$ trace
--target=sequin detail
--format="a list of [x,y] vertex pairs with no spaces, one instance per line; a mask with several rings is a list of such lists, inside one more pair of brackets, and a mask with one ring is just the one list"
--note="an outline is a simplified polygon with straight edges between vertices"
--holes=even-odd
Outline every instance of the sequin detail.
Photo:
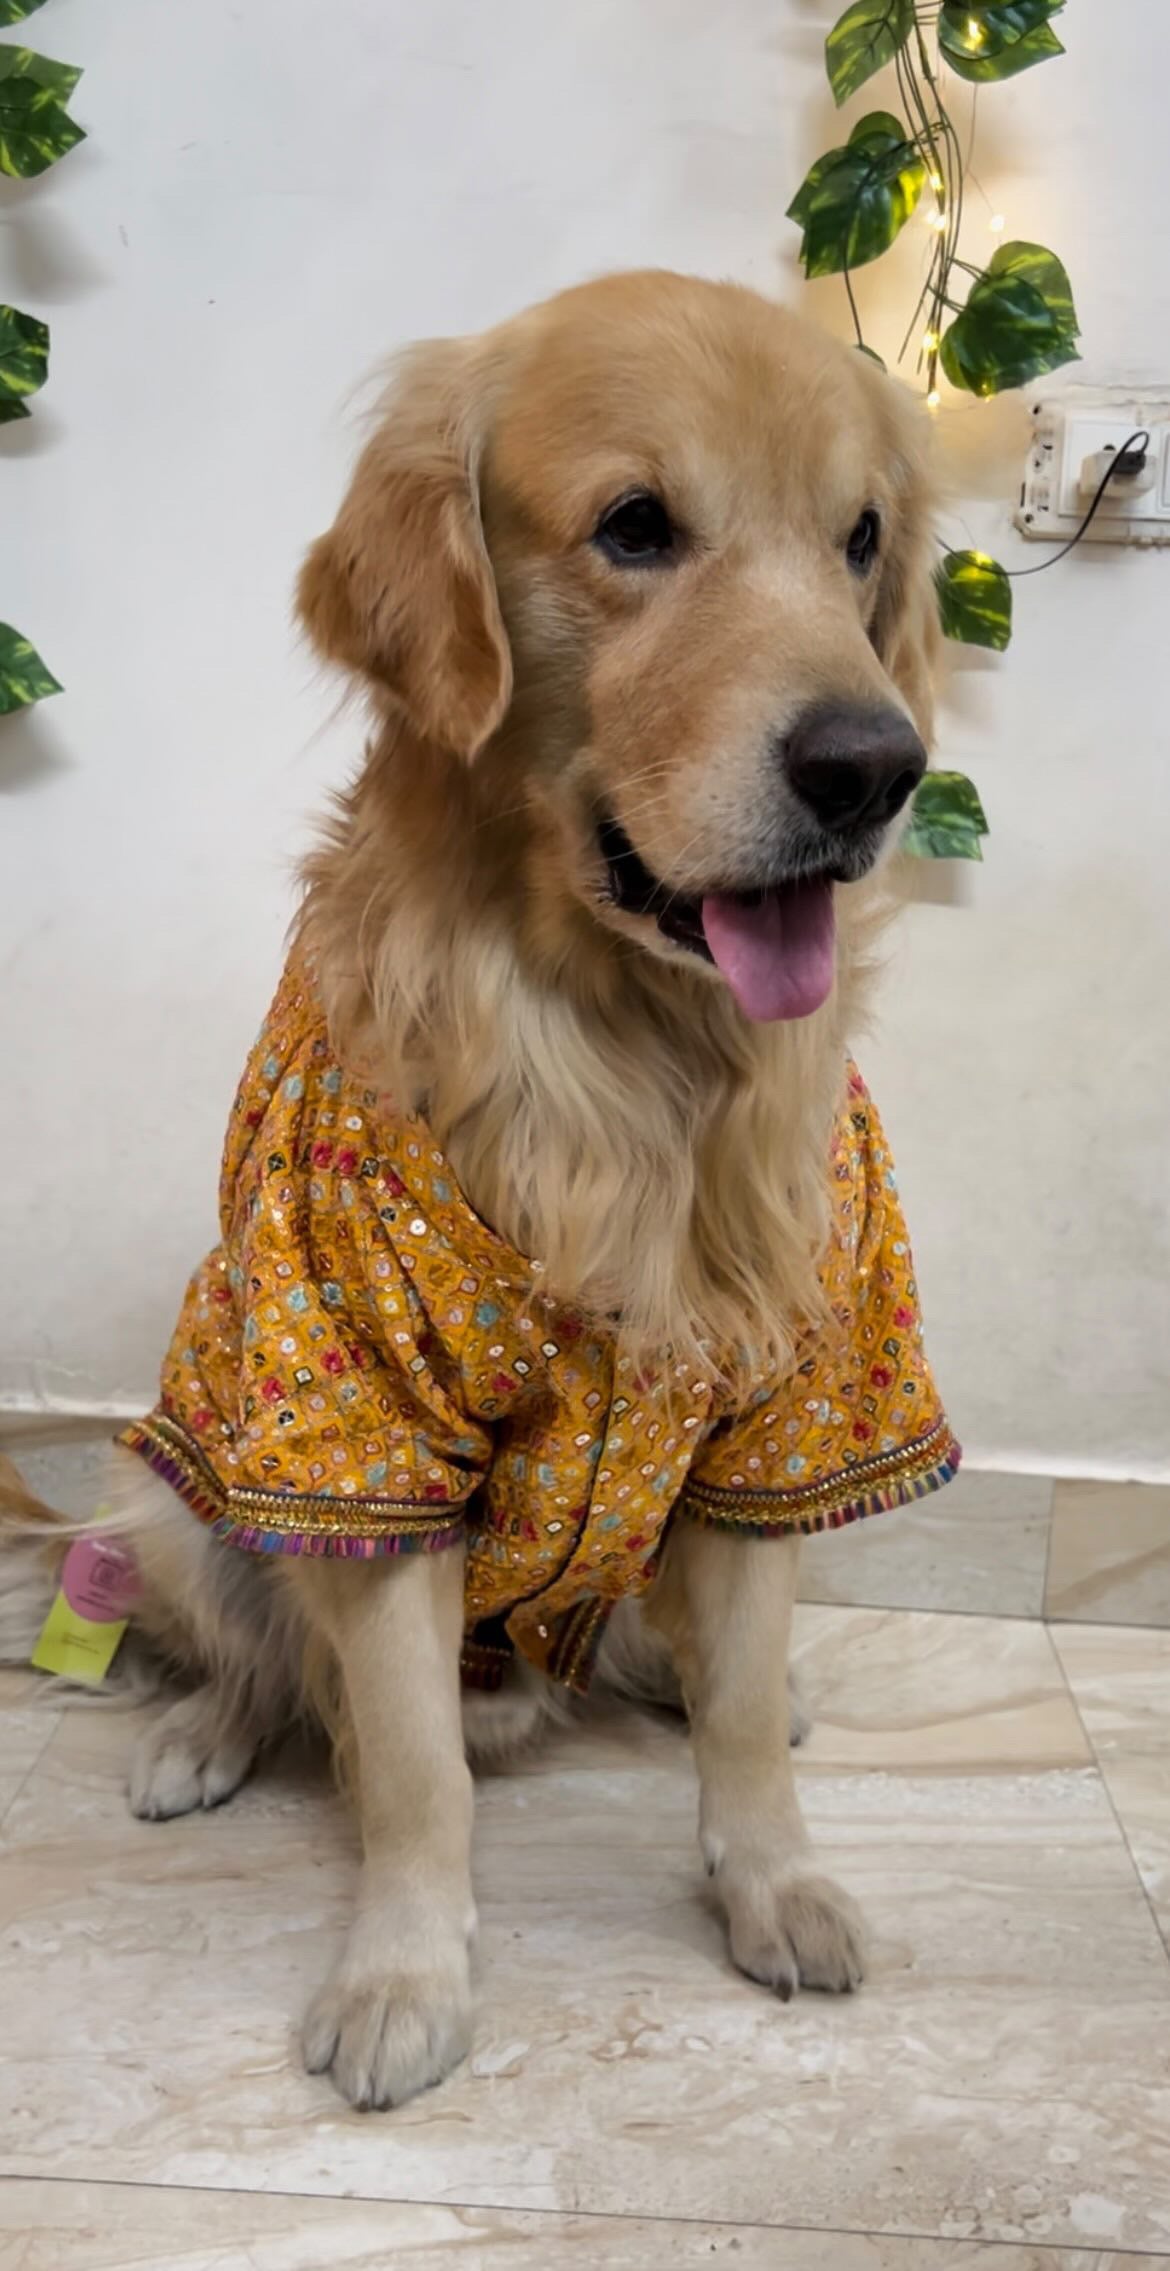
[[402,1112],[335,1061],[310,973],[294,957],[247,1065],[229,1125],[220,1186],[220,1243],[192,1277],[163,1369],[160,1404],[122,1436],[218,1535],[253,1553],[362,1556],[441,1548],[467,1536],[465,1676],[492,1683],[512,1647],[570,1686],[585,1687],[613,1603],[649,1585],[673,1514],[762,1533],[830,1528],[917,1497],[950,1479],[960,1459],[925,1362],[909,1245],[880,1120],[857,1071],[849,1066],[830,1159],[832,1225],[822,1275],[836,1329],[802,1352],[789,1378],[746,1393],[735,1409],[682,1364],[635,1365],[617,1336],[539,1291],[539,1273],[476,1217],[424,1120]]

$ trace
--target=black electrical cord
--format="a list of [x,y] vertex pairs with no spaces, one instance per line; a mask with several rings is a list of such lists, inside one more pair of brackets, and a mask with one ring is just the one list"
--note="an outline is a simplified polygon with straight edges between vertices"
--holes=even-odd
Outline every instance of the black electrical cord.
[[[1045,561],[1028,568],[1003,571],[1012,581],[1044,571],[1062,560],[1081,542],[1092,523],[1111,483],[1118,477],[1131,478],[1143,469],[1151,440],[1149,430],[1141,429],[1131,435],[1116,453],[1101,479],[1086,513],[1074,535]],[[1135,463],[1125,463],[1131,456],[1137,459]]]

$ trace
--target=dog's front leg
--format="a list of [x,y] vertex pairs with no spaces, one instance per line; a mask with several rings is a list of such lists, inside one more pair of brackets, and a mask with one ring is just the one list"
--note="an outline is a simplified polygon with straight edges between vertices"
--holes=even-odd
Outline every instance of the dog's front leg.
[[330,2070],[338,2089],[356,2107],[395,2105],[439,2080],[466,2054],[470,2039],[470,1943],[476,1922],[470,1875],[472,1789],[461,1733],[459,1681],[464,1555],[460,1548],[362,1563],[318,1563],[297,1573],[303,1602],[337,1653],[356,1750],[356,1778],[364,1855],[355,1916],[343,1956],[309,2011],[303,2036],[308,2070]]
[[732,1957],[741,1970],[787,1999],[799,1984],[839,1992],[857,1987],[864,1972],[860,1916],[846,1894],[815,1869],[798,1801],[789,1747],[788,1651],[798,1554],[798,1538],[759,1539],[683,1521],[677,1524],[650,1612],[670,1641],[686,1693],[700,1783],[700,1839],[704,1860],[728,1919]]

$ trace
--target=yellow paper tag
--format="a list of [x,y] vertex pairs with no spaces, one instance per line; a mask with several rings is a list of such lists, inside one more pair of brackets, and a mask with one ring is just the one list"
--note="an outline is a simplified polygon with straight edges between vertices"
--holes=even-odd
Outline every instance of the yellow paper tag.
[[105,1678],[127,1626],[127,1619],[111,1622],[97,1622],[80,1616],[70,1605],[63,1589],[56,1595],[30,1661],[35,1668],[67,1677],[76,1681],[98,1684]]
[[69,1547],[62,1570],[61,1584],[31,1657],[33,1667],[80,1682],[99,1684],[105,1677],[128,1625],[128,1613],[138,1593],[138,1579],[133,1557],[122,1543],[98,1534],[76,1539]]

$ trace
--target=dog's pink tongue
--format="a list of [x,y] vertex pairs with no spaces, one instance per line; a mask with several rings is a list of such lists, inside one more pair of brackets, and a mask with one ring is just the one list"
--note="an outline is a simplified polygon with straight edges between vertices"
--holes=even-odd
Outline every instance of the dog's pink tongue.
[[827,880],[791,885],[766,895],[759,904],[749,905],[727,895],[705,897],[701,910],[704,933],[710,952],[745,1015],[755,1021],[803,1018],[820,1007],[832,988],[835,964],[835,918],[832,885]]

